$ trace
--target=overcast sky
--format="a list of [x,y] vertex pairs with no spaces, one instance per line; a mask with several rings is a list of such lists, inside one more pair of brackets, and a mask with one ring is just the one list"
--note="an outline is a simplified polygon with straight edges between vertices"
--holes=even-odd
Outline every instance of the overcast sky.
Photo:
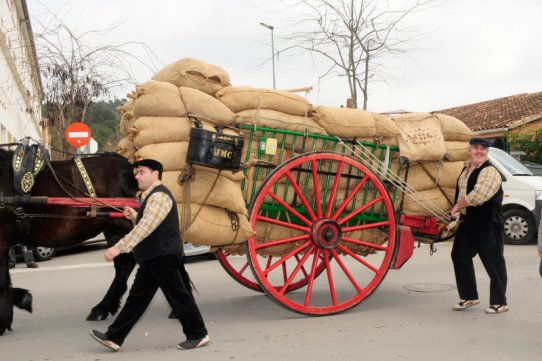
[[[385,83],[373,84],[369,99],[368,110],[378,112],[398,110],[429,111],[464,105],[517,94],[542,91],[542,32],[539,27],[542,16],[542,0],[440,0],[441,5],[417,14],[410,19],[409,24],[416,26],[423,35],[412,47],[416,49],[407,57],[390,61],[389,77]],[[27,0],[31,19],[39,18],[43,21],[50,11],[61,15],[65,23],[78,34],[91,29],[105,29],[116,23],[121,23],[105,37],[91,40],[101,44],[108,43],[115,44],[132,41],[144,42],[154,53],[155,59],[146,58],[149,65],[157,71],[163,66],[181,58],[190,57],[221,66],[229,73],[233,86],[272,87],[271,36],[270,30],[258,25],[262,22],[275,26],[275,50],[280,50],[279,36],[287,35],[292,24],[286,21],[297,16],[274,2],[262,0],[90,0]],[[306,98],[315,104],[340,106],[349,95],[346,83],[340,79],[326,79],[319,82],[319,78],[326,70],[325,62],[316,58],[314,62],[308,57],[279,54],[275,71],[277,89],[284,89],[314,86]],[[153,71],[136,64],[130,64],[137,82],[144,82],[151,78]],[[133,50],[145,57],[141,49]]]

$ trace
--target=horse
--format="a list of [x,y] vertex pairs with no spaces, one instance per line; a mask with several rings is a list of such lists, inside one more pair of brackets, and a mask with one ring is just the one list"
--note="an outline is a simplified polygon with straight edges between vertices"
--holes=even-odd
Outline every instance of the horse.
[[[29,291],[25,289],[12,287],[8,263],[8,253],[10,246],[15,243],[22,243],[31,246],[58,247],[76,245],[103,232],[108,246],[112,246],[133,228],[132,222],[122,217],[116,218],[93,217],[88,215],[89,208],[26,203],[10,204],[4,200],[11,199],[22,199],[14,181],[13,158],[15,152],[0,148],[0,225],[0,303],[0,335],[11,328],[13,317],[13,306],[32,312],[32,297]],[[138,190],[131,163],[125,158],[115,153],[104,153],[94,156],[79,156],[94,189],[97,198],[134,198]],[[82,174],[72,160],[50,161],[45,157],[45,165],[42,171],[30,180],[32,197],[89,197]],[[118,311],[121,299],[127,288],[127,280],[135,266],[135,262],[131,254],[122,254],[114,259],[115,276],[103,299],[93,307],[87,317],[89,321],[102,320]]]

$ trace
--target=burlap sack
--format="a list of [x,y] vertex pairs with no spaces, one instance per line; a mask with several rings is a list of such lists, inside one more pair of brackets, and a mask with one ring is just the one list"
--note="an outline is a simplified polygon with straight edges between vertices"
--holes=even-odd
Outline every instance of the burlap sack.
[[289,92],[278,90],[253,88],[249,87],[228,87],[219,91],[215,94],[216,98],[226,105],[230,109],[235,113],[251,109],[269,109],[288,114],[303,116],[309,116],[312,109],[311,104],[306,101],[303,97]]
[[126,158],[131,162],[135,161],[134,160],[134,157],[136,150],[134,147],[133,141],[131,136],[128,136],[121,138],[118,144],[117,143],[116,152],[118,153],[122,156]]
[[376,131],[376,135],[385,139],[388,138],[394,138],[400,134],[400,130],[391,118],[387,116],[376,113],[372,113],[375,119]]
[[[367,187],[362,187],[360,191],[354,196],[346,206],[345,210],[349,211],[353,211],[365,205],[380,196],[380,194],[371,184]],[[382,200],[366,208],[362,213],[376,215],[385,215],[386,213],[385,202]],[[334,204],[336,208],[342,205],[350,194],[352,194],[352,189],[344,189],[339,188],[335,195],[335,202]],[[396,202],[391,205],[397,210],[399,206],[399,202]]]
[[214,174],[218,174],[219,173],[224,177],[236,182],[240,182],[244,180],[245,176],[243,172],[241,171],[233,173],[231,172],[233,171],[225,170],[221,170],[202,166],[196,165],[192,165],[196,172],[206,172]]
[[236,255],[241,256],[246,254],[245,247],[245,243],[239,243],[241,244],[223,246],[219,248],[224,252],[224,253],[230,256],[232,256]]
[[407,158],[410,162],[421,161],[436,161],[441,160],[445,156],[446,150],[439,121],[435,116],[425,113],[410,113],[394,116],[393,118],[396,124],[401,131],[401,135],[398,138],[401,157]]
[[211,95],[215,94],[219,90],[230,85],[230,76],[225,70],[218,66],[206,63],[202,61],[190,58],[183,58],[164,67],[152,77],[152,80],[162,81],[171,83],[179,87],[190,87]]
[[172,142],[166,143],[149,144],[139,149],[135,154],[135,160],[146,159],[154,159],[162,163],[165,172],[166,171],[181,170],[186,164],[186,156],[188,148],[188,142]]
[[[186,230],[182,234],[183,240],[194,244],[203,245],[219,246],[223,245],[238,244],[244,242],[254,234],[248,219],[245,215],[239,214],[233,219],[224,209],[207,205],[190,204],[191,213],[189,225],[185,223],[186,219],[185,207],[184,203],[177,203],[181,231]],[[236,229],[232,226],[232,222],[238,225]]]
[[183,116],[185,116],[189,113],[203,121],[205,121],[218,126],[229,126],[233,124],[235,114],[230,109],[215,98],[199,90],[188,87],[179,87],[178,90],[181,101],[186,112]]
[[[445,188],[454,188],[458,177],[463,168],[464,162],[460,161],[454,162],[424,162],[421,164],[412,163],[410,165],[407,182],[410,187],[417,191],[422,191],[434,188],[438,185]],[[403,169],[402,173],[404,174],[406,165]]]
[[364,142],[367,142],[372,144],[389,146],[398,147],[398,144],[397,137],[380,137],[377,135],[373,136],[375,137],[368,137],[358,138],[357,140]]
[[[288,204],[292,204],[295,199],[297,204],[301,205],[300,199],[295,190],[291,184],[286,185],[287,179],[286,177],[280,181],[275,182],[270,190],[273,193]],[[249,202],[253,193],[259,189],[263,182],[258,180],[255,183],[247,178],[247,182],[245,187],[243,196],[246,201]],[[301,189],[308,191],[304,196],[310,200],[313,196],[311,189],[308,185],[302,178],[299,183]],[[264,198],[264,204],[280,204],[267,194]]]
[[136,119],[133,125],[134,145],[139,149],[149,144],[188,141],[189,140],[190,130],[193,125],[192,121],[185,117],[163,117],[145,116]]
[[122,104],[121,108],[121,112],[124,112],[133,111],[133,108],[134,104],[133,100],[129,99],[123,104]]
[[[347,238],[360,241],[366,242],[377,245],[382,245],[387,242],[389,238],[388,234],[376,228],[368,229],[345,233],[343,234],[343,238]],[[361,245],[346,241],[342,242],[348,249],[357,254],[363,256],[367,256],[371,254],[375,254],[377,252],[375,248]]]
[[440,211],[447,212],[452,209],[455,193],[455,188],[445,188],[443,189],[447,196],[447,198],[438,188],[434,188],[418,192],[421,196],[425,197],[425,200],[418,202],[414,200],[410,197],[406,196],[404,201],[403,212],[408,215],[423,216],[434,217],[434,213],[424,208],[422,204],[432,203],[433,207],[429,208],[437,207]]
[[133,97],[134,103],[134,114],[136,118],[144,116],[167,116],[178,117],[186,115],[186,110],[181,101],[177,87],[170,83],[151,80],[142,84],[137,85],[134,93],[129,96]]
[[317,124],[323,127],[329,135],[344,138],[374,137],[376,131],[376,127],[375,118],[371,112],[359,109],[343,108],[327,106],[316,106],[313,117]]
[[445,141],[469,141],[475,134],[460,120],[454,117],[444,114],[434,114],[440,122],[443,136]]
[[129,111],[122,113],[120,118],[118,130],[121,135],[126,136],[130,135],[136,119],[133,114],[133,111]]
[[311,118],[287,114],[272,110],[262,109],[252,109],[239,112],[235,116],[235,123],[241,125],[253,125],[275,129],[288,130],[294,131],[302,133],[306,132],[308,133],[326,135],[326,131],[313,120]]
[[[265,222],[256,222],[256,229],[255,244],[263,244],[271,241],[275,241],[302,235],[304,232],[289,228]],[[258,250],[258,254],[265,256],[276,256],[274,257],[282,256],[293,250],[300,242],[289,242],[283,244],[262,248]]]
[[445,141],[446,153],[447,153],[446,158],[449,161],[465,161],[469,159],[468,149],[469,143],[462,141]]
[[184,194],[184,188],[187,184],[190,187],[189,194],[190,199],[185,200],[189,203],[202,204],[209,205],[221,208],[226,208],[240,214],[247,215],[247,211],[239,182],[235,182],[219,174],[215,174],[208,172],[195,172],[194,179],[188,183],[180,184],[180,179],[181,171],[165,171],[162,176],[162,183],[171,191],[174,198],[177,203],[185,203]]

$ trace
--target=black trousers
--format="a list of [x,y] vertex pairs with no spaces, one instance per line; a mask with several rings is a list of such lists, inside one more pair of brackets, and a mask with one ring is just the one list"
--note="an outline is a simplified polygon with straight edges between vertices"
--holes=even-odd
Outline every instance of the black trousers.
[[483,265],[490,279],[490,305],[496,305],[507,304],[506,296],[507,278],[506,266],[503,251],[504,245],[502,237],[502,224],[496,223],[485,224],[482,221],[475,226],[462,223],[459,226],[453,246],[451,255],[454,267],[456,282],[460,299],[465,300],[471,300],[478,299],[478,296],[473,258],[478,254]]
[[151,259],[140,264],[128,297],[124,306],[115,320],[109,327],[106,333],[108,339],[119,345],[123,343],[130,331],[148,307],[158,288],[164,293],[173,310],[173,314],[178,318],[182,326],[182,330],[187,339],[197,339],[207,334],[203,319],[192,295],[188,290],[181,275],[181,267],[184,267],[182,255],[167,255]]

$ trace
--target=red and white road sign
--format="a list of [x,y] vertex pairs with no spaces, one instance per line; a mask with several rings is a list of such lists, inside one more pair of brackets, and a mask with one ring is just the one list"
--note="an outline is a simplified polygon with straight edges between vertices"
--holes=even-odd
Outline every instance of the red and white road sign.
[[88,144],[92,135],[91,129],[84,123],[80,122],[74,122],[67,127],[65,131],[65,137],[67,141],[71,146],[78,147],[84,146]]

